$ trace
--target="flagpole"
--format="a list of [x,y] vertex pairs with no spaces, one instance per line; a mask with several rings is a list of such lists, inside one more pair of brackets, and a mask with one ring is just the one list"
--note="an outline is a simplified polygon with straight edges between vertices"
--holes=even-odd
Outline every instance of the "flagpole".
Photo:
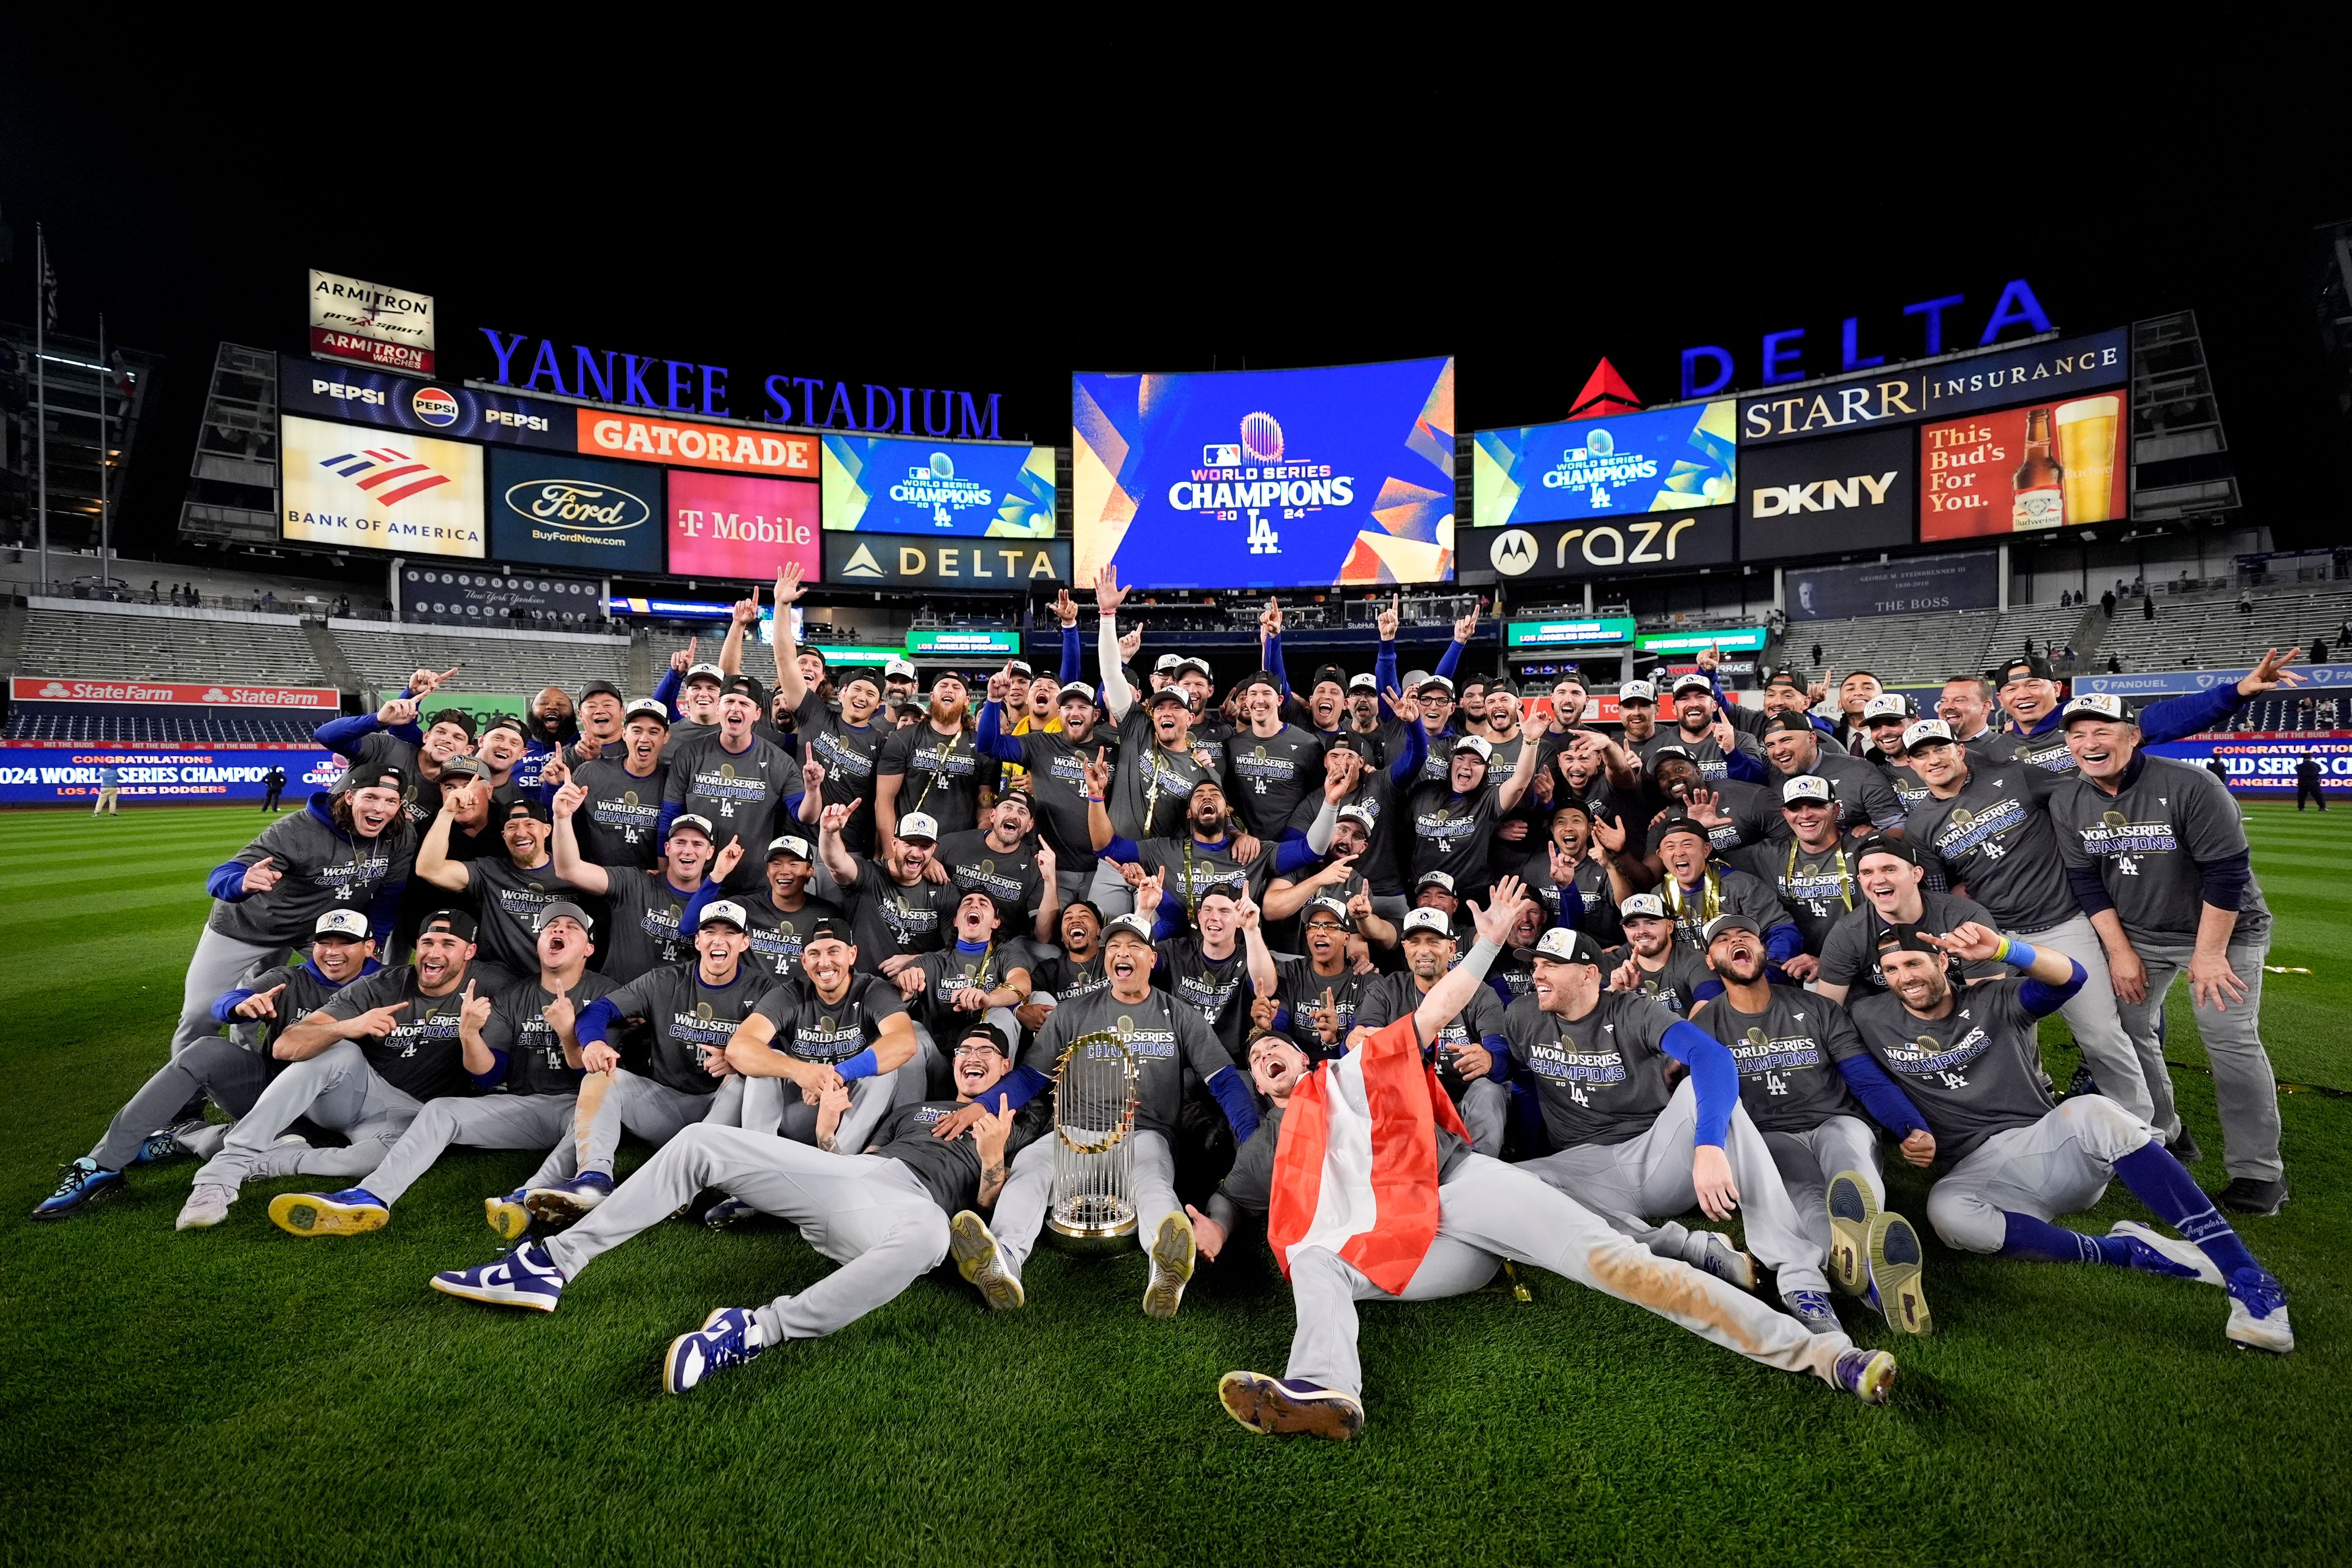
[[37,351],[37,416],[38,478],[37,481],[39,590],[45,595],[48,591],[47,473],[46,468],[46,417],[45,338],[47,297],[45,291],[47,268],[45,229],[37,223],[36,310]]
[[99,500],[100,510],[100,584],[107,596],[111,597],[107,473],[108,453],[108,407],[109,374],[102,311],[99,317],[97,384],[99,425],[98,469]]

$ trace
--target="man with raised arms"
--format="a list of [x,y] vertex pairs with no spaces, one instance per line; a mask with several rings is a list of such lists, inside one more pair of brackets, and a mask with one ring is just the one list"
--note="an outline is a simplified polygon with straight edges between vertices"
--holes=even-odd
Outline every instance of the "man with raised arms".
[[[1285,1375],[1229,1372],[1219,1384],[1225,1411],[1254,1432],[1352,1438],[1364,1424],[1355,1304],[1361,1300],[1437,1299],[1479,1289],[1505,1259],[1542,1268],[1637,1305],[1764,1364],[1811,1374],[1869,1403],[1885,1403],[1897,1373],[1892,1355],[1856,1348],[1841,1333],[1816,1334],[1733,1286],[1675,1260],[1655,1257],[1528,1173],[1470,1151],[1464,1131],[1422,1060],[1422,1049],[1477,989],[1519,914],[1517,881],[1503,879],[1492,908],[1474,910],[1478,943],[1414,1010],[1376,1034],[1341,1061],[1313,1068],[1287,1037],[1264,1030],[1250,1044],[1252,1079],[1273,1105],[1194,1228],[1203,1256],[1220,1256],[1241,1213],[1266,1213],[1269,1241],[1290,1279],[1298,1319]],[[1598,993],[1589,937],[1557,927],[1545,934],[1553,953],[1583,953],[1588,990]],[[1355,1201],[1326,1201],[1333,1185],[1346,1185]],[[1384,1108],[1377,1123],[1369,1110],[1376,1084]],[[1374,1169],[1388,1173],[1386,1186],[1362,1184]]]

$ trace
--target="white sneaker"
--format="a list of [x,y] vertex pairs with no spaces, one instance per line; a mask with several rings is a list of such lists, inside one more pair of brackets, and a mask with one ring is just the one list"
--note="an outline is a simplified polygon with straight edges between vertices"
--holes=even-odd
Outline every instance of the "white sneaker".
[[2220,1288],[2226,1284],[2221,1273],[2203,1251],[2192,1243],[2162,1235],[2141,1222],[2123,1220],[2111,1226],[2109,1236],[2125,1237],[2156,1253],[2170,1263],[2193,1271],[2199,1282]]
[[175,1222],[175,1229],[205,1228],[215,1226],[225,1220],[236,1195],[226,1186],[214,1184],[201,1184],[194,1186]]

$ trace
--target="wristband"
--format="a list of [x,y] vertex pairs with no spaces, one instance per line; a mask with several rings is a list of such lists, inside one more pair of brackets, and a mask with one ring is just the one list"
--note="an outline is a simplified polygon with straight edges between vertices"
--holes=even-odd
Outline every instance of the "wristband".
[[1482,938],[1474,946],[1470,952],[1463,958],[1458,967],[1469,970],[1475,978],[1484,979],[1495,960],[1501,952],[1500,945]]
[[844,1081],[852,1081],[874,1076],[879,1071],[877,1058],[870,1046],[856,1056],[835,1065],[835,1070]]
[[2038,960],[2038,952],[2027,942],[2004,937],[1994,956],[1999,961],[2021,969],[2030,969]]

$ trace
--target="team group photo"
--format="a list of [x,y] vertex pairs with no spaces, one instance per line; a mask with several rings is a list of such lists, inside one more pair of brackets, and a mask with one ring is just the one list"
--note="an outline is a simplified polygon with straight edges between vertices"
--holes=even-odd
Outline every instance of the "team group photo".
[[2092,249],[1805,242],[1740,300],[1697,304],[1664,269],[1542,354],[1448,308],[1375,309],[1385,262],[1338,260],[1315,326],[1182,325],[1232,282],[1152,261],[1152,300],[992,355],[912,324],[786,337],[719,298],[738,274],[651,247],[633,267],[379,237],[347,216],[213,248],[213,302],[168,319],[143,294],[160,217],[68,190],[45,97],[10,117],[54,164],[0,195],[0,657],[11,679],[0,750],[0,990],[7,993],[12,1560],[1143,1560],[2343,1562],[2352,1131],[2345,868],[2352,858],[2352,428],[2324,386],[2352,387],[2352,219],[2283,207],[2248,232],[2302,314],[2242,306],[2204,241],[2125,281]]

